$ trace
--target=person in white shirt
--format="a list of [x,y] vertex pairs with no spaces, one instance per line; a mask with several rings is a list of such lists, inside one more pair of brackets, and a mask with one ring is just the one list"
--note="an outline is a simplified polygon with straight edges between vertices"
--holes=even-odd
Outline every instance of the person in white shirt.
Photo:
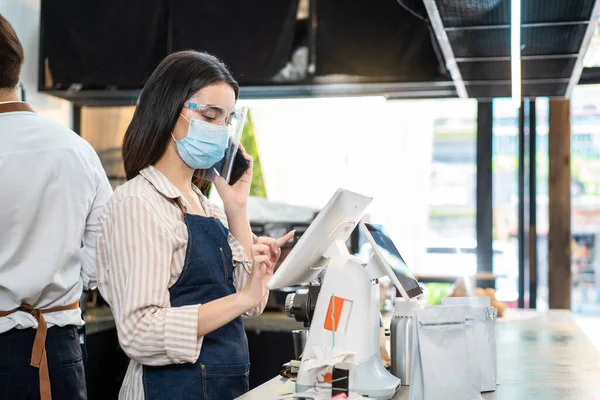
[[97,154],[89,144],[72,131],[37,115],[28,104],[19,101],[16,91],[23,59],[23,49],[16,34],[6,19],[0,14],[0,399],[87,399],[85,375],[78,329],[84,325],[78,303],[83,290],[96,287],[95,256],[97,221],[104,205],[113,193]]
[[225,66],[213,56],[193,51],[172,53],[161,62],[145,84],[132,120],[125,134],[123,146],[123,159],[128,182],[116,189],[100,221],[97,256],[98,288],[114,314],[120,345],[131,361],[118,398],[126,400],[150,399],[159,400],[208,399],[231,400],[248,391],[249,356],[247,340],[241,315],[255,316],[261,313],[267,302],[268,292],[266,285],[280,256],[280,246],[292,237],[293,231],[278,239],[254,237],[246,211],[252,176],[251,158],[244,153],[251,166],[238,181],[230,185],[220,176],[214,183],[224,205],[222,210],[207,200],[200,190],[203,173],[223,158],[228,145],[228,125],[234,116],[239,87]]

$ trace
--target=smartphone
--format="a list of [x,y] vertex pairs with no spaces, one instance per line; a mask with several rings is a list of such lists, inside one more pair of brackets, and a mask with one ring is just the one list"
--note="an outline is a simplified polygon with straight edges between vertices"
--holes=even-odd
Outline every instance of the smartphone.
[[230,175],[229,185],[235,184],[243,175],[247,171],[250,166],[250,162],[244,156],[241,150],[238,150],[235,155],[232,167],[231,176]]
[[[250,162],[244,156],[242,151],[238,148],[233,159],[231,166],[231,170],[229,182],[229,186],[235,184],[243,175],[247,171],[250,166]],[[230,144],[226,154],[222,159],[210,168],[208,174],[210,175],[207,180],[211,181],[214,179],[214,175],[217,174],[223,177],[225,163],[234,148],[230,141]]]

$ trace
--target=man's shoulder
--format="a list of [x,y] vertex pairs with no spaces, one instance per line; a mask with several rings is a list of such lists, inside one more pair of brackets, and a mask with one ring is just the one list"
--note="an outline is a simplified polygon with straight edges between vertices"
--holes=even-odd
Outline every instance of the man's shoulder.
[[79,145],[83,145],[87,148],[89,146],[88,142],[70,128],[53,120],[44,117],[38,116],[39,121],[40,125],[45,127],[54,132],[58,133],[62,136],[63,135],[71,140],[75,144]]
[[69,128],[59,123],[32,113],[8,113],[2,115],[0,119],[0,131],[7,134],[0,136],[1,148],[5,154],[18,153],[45,153],[66,150],[76,153],[89,153],[91,147],[88,143]]
[[71,129],[64,125],[48,118],[32,113],[10,113],[2,115],[0,122],[8,131],[11,130],[19,132],[27,132],[29,136],[38,140],[49,140],[54,142],[86,147],[87,142]]
[[97,156],[97,154],[91,145],[85,139],[69,128],[55,121],[42,117],[38,117],[41,130],[53,135],[58,144],[62,145],[66,148],[70,148],[83,155],[87,158],[92,157],[94,160]]
[[3,120],[8,123],[17,122],[18,126],[28,129],[35,129],[37,128],[44,129],[66,134],[76,134],[70,129],[64,125],[53,120],[35,113],[24,113],[16,112],[3,115]]

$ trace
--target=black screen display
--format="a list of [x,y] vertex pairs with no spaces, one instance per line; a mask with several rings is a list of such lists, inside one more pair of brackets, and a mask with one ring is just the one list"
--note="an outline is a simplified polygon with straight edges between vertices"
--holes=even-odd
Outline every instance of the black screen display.
[[404,288],[408,292],[415,289],[421,290],[418,282],[409,269],[406,263],[390,238],[385,233],[381,227],[374,226],[369,224],[365,224],[372,236],[379,249],[390,265],[396,276]]

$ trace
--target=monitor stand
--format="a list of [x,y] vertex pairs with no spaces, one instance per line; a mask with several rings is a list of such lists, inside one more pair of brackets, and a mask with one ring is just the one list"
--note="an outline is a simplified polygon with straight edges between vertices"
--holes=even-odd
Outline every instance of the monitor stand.
[[349,390],[364,396],[384,400],[392,399],[400,386],[400,380],[386,370],[380,358],[379,343],[380,338],[379,283],[373,282],[360,259],[348,253],[345,243],[341,242],[331,246],[324,256],[328,257],[327,266],[321,287],[296,381],[296,392],[300,393],[319,386],[319,392],[331,393],[331,383],[326,383],[321,369],[310,368],[318,361],[320,353],[333,349],[354,353],[354,371],[350,373]]

